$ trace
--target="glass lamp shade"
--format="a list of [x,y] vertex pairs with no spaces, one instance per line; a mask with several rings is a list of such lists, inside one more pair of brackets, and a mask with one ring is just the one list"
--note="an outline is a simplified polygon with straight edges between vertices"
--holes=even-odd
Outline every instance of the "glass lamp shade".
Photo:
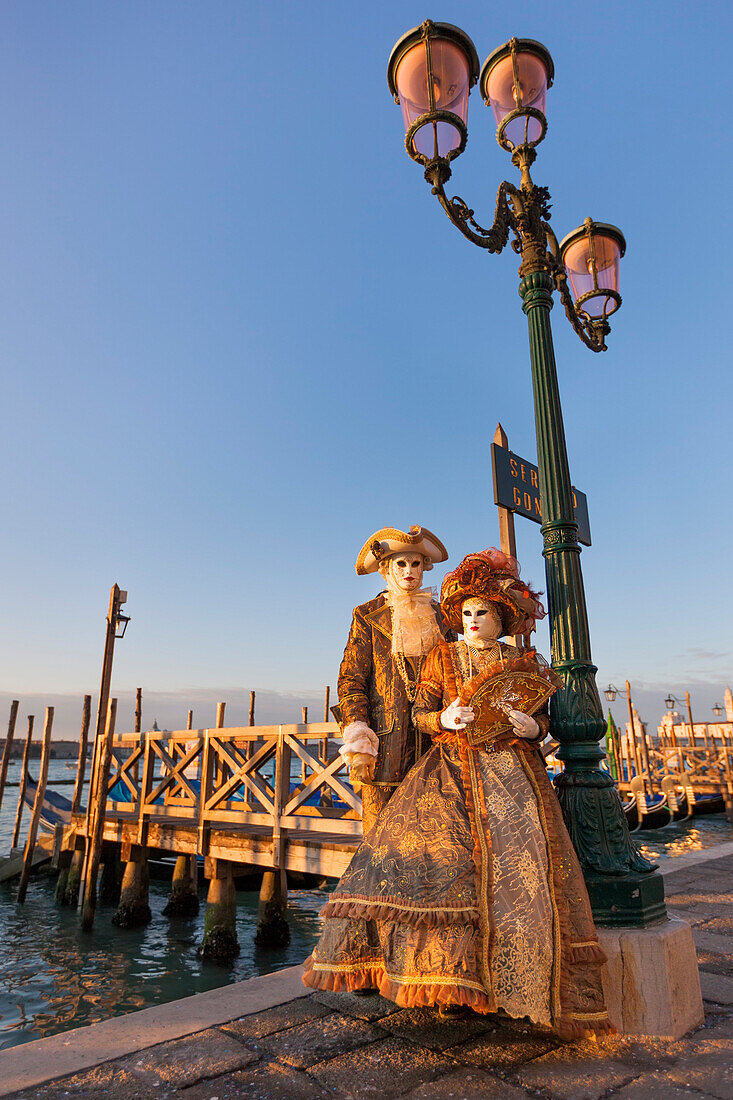
[[123,638],[128,624],[130,620],[130,617],[119,612],[115,624],[115,630],[114,635],[117,640]]
[[545,116],[546,94],[553,81],[554,67],[550,54],[540,43],[527,39],[513,39],[492,53],[482,67],[480,78],[481,92],[486,103],[492,107],[498,128],[497,137],[500,145],[510,151],[521,146],[534,146],[543,139],[547,126]]
[[675,701],[676,701],[670,694],[665,700],[665,704],[667,708],[670,712],[674,709]]
[[713,713],[716,717],[720,717],[722,715],[723,709],[721,705],[716,703],[712,709]]
[[412,158],[423,164],[438,158],[452,159],[465,149],[469,89],[476,83],[478,72],[478,56],[470,38],[454,25],[428,21],[409,32],[398,41],[391,54],[388,69],[388,82],[390,90],[402,109],[406,133],[406,148]]
[[610,702],[616,699],[617,692],[610,684],[604,691],[605,699]]
[[626,244],[624,236],[619,229],[610,224],[594,222],[588,217],[584,224],[567,235],[560,245],[560,250],[573,292],[576,310],[592,320],[604,320],[618,309],[621,303],[619,291],[619,274],[620,258],[625,254]]

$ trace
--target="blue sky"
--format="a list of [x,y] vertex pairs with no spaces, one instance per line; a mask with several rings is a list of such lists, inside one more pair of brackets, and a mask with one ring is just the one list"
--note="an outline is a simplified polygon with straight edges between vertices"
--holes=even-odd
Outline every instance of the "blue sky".
[[[727,262],[730,240],[730,6],[720,3],[527,4],[503,8],[470,1],[431,9],[415,3],[80,2],[0,5],[0,309],[3,394],[2,689],[28,704],[97,689],[109,585],[128,588],[131,626],[117,653],[114,688],[128,702],[137,685],[159,701],[166,725],[198,702],[201,723],[213,722],[213,698],[245,699],[249,689],[283,694],[283,721],[335,680],[352,606],[375,595],[377,584],[354,574],[353,561],[365,537],[381,525],[422,523],[439,533],[455,561],[499,540],[491,487],[490,440],[500,419],[515,451],[536,458],[526,324],[517,294],[516,257],[474,249],[451,227],[404,148],[401,115],[386,90],[386,62],[394,40],[425,17],[457,23],[473,37],[481,59],[514,34],[540,39],[551,51],[557,72],[534,178],[553,192],[553,226],[560,237],[589,215],[621,226],[629,246],[622,268],[623,304],[604,355],[587,352],[556,307],[553,320],[572,477],[588,496],[594,546],[582,555],[599,682],[631,680],[650,721],[661,713],[663,695],[691,688],[700,720],[733,676],[731,616],[731,416]],[[499,181],[517,174],[495,141],[492,117],[474,90],[469,107],[469,142],[449,184],[488,222]],[[516,521],[524,575],[544,587],[539,527]]]

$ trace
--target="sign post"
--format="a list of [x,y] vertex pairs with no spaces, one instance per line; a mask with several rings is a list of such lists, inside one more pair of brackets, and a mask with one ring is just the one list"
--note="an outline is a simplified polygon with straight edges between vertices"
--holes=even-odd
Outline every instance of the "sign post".
[[[513,514],[519,514],[539,524],[543,522],[541,509],[538,467],[510,451],[506,434],[499,423],[496,430],[492,447],[492,463],[494,494],[494,501],[498,508],[502,551],[516,556],[515,549],[507,550],[504,543],[506,530],[506,544],[515,546],[514,537]],[[591,540],[587,498],[581,491],[571,487],[574,518],[578,525],[578,541],[587,546],[591,546]],[[510,525],[506,517],[508,512],[511,520]]]

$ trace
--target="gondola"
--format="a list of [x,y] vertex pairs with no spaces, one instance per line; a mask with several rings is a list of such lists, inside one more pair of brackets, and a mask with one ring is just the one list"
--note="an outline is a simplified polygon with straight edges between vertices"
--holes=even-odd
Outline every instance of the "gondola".
[[[47,788],[42,801],[40,816],[40,826],[47,831],[53,831],[57,825],[70,825],[72,801],[60,794]],[[27,771],[24,798],[24,805],[30,809],[33,809],[38,783]]]
[[693,816],[707,815],[717,813],[724,812],[725,808],[725,802],[722,794],[716,793],[699,793],[695,792],[692,808],[692,812]]
[[630,833],[642,829],[649,830],[664,827],[672,821],[672,813],[667,803],[666,794],[648,796],[644,793],[642,780],[638,776],[631,780],[631,795],[622,803]]
[[672,818],[676,822],[687,820],[691,817],[691,807],[685,790],[674,777],[670,775],[666,775],[662,780],[661,786],[663,792],[666,796],[668,805],[672,814]]

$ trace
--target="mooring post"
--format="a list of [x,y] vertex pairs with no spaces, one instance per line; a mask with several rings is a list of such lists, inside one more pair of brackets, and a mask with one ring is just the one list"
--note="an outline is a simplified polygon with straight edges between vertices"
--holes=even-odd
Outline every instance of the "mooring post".
[[142,706],[142,688],[138,687],[136,691],[135,724],[134,728],[134,732],[141,733]]
[[12,700],[7,732],[2,758],[0,765],[0,806],[1,808],[4,793],[11,750],[14,737],[15,728],[19,704],[19,700]]
[[148,923],[152,918],[149,902],[149,872],[147,856],[147,849],[143,846],[124,842],[122,846],[122,859],[125,865],[118,908],[112,919],[112,923],[121,928],[136,928]]
[[163,911],[163,915],[170,917],[193,917],[199,912],[199,902],[197,884],[198,871],[196,855],[179,855],[176,860],[168,903]]
[[117,707],[117,698],[112,698],[109,703],[105,735],[99,758],[94,805],[90,797],[90,804],[92,824],[88,836],[88,848],[87,852],[81,902],[82,910],[82,929],[90,932],[93,926],[97,897],[97,878],[100,864],[107,797],[107,792],[112,753]]
[[15,849],[19,842],[19,837],[26,790],[27,778],[27,770],[30,757],[34,723],[34,715],[28,715],[28,730],[25,743],[22,761],[22,768],[20,780],[20,790],[11,845],[11,850]]
[[17,897],[17,901],[22,904],[25,900],[33,859],[48,774],[51,732],[53,724],[54,707],[47,707],[45,713],[45,720],[39,776],[30,824],[24,852],[23,863]]
[[84,695],[82,721],[80,737],[76,779],[72,801],[71,811],[72,815],[79,812],[81,801],[86,766],[92,695]]
[[193,710],[188,710],[187,724],[186,728],[190,731],[193,727]]
[[203,941],[198,952],[203,958],[222,964],[230,963],[240,950],[236,930],[236,893],[231,862],[210,857],[205,858],[205,876],[209,879]]

